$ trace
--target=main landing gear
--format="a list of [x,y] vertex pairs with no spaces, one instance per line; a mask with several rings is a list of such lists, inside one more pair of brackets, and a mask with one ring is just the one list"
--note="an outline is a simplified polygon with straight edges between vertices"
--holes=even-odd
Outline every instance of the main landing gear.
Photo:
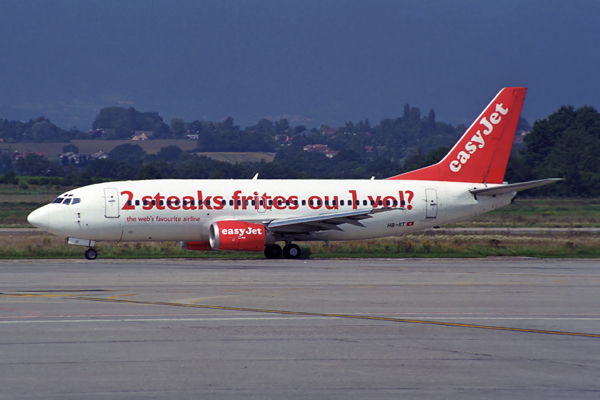
[[298,259],[301,255],[301,250],[299,246],[295,244],[291,243],[287,243],[282,250],[280,246],[276,244],[270,245],[265,247],[264,253],[267,259],[277,259],[282,256],[287,259]]
[[97,251],[93,248],[89,248],[85,251],[85,255],[86,259],[91,260],[95,260],[97,257]]

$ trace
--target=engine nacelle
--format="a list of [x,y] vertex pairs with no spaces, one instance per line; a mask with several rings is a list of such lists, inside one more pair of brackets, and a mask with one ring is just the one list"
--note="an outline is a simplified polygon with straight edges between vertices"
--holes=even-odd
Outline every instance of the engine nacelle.
[[179,247],[183,249],[191,250],[196,251],[211,251],[212,249],[209,241],[182,241],[180,242],[179,243]]
[[210,245],[213,250],[261,251],[263,252],[265,245],[275,243],[275,236],[270,232],[268,232],[262,224],[250,223],[242,221],[221,221],[211,224],[209,236]]

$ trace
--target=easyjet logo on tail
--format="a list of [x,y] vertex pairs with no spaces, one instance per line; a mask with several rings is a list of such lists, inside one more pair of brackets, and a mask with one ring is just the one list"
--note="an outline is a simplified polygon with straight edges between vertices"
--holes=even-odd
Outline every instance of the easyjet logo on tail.
[[449,167],[452,172],[456,172],[460,171],[463,165],[466,164],[473,154],[479,149],[485,148],[485,137],[490,135],[493,131],[494,127],[501,122],[503,116],[507,114],[509,110],[508,108],[503,108],[503,104],[500,103],[495,105],[495,111],[489,117],[489,122],[486,116],[485,116],[478,122],[486,128],[483,131],[479,130],[473,135],[470,141],[465,144],[464,150],[462,150],[457,154],[456,159],[450,162]]

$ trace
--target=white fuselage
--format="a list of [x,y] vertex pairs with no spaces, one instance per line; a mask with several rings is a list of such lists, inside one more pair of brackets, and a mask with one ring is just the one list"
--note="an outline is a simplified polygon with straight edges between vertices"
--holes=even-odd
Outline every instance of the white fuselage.
[[516,192],[494,196],[474,196],[468,189],[483,188],[486,184],[429,181],[374,180],[157,180],[153,181],[126,181],[97,184],[72,190],[62,196],[80,199],[76,204],[53,203],[34,211],[30,217],[40,228],[59,236],[98,241],[208,241],[210,223],[223,220],[238,220],[267,224],[271,221],[346,211],[388,207],[393,210],[377,213],[360,221],[363,227],[348,223],[339,225],[340,230],[325,230],[294,235],[294,240],[317,240],[330,241],[363,239],[399,235],[449,223],[481,214],[509,204]]

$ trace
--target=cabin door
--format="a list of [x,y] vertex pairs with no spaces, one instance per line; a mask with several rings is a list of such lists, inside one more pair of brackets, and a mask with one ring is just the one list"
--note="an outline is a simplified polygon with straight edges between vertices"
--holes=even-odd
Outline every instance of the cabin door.
[[118,190],[115,188],[104,188],[105,198],[105,218],[117,218],[120,216],[119,211],[119,203]]
[[437,193],[436,189],[426,189],[426,218],[433,219],[437,218],[438,204]]

